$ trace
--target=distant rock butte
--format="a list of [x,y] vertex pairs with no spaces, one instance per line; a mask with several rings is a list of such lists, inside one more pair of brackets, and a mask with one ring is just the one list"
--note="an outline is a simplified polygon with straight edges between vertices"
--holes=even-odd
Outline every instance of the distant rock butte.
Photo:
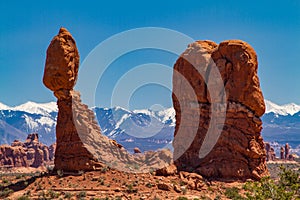
[[141,154],[131,155],[121,145],[101,134],[101,130],[96,121],[94,113],[86,105],[81,102],[79,91],[74,91],[73,88],[77,80],[79,63],[79,54],[76,46],[75,41],[69,32],[65,28],[61,28],[58,35],[53,38],[48,48],[43,80],[45,86],[54,92],[54,94],[57,98],[58,112],[56,131],[55,169],[59,169],[67,171],[94,170],[108,165],[117,169],[127,171],[149,171],[149,169],[157,169],[168,165],[171,161],[172,155],[170,151],[164,150],[156,152],[148,152]]
[[50,149],[45,145],[39,142],[38,135],[39,134],[34,133],[33,134],[29,134],[25,142],[24,143],[20,141],[16,140],[11,145],[1,145],[0,148],[0,166],[9,168],[18,167],[33,167],[37,168],[41,166],[45,165],[51,161],[53,161],[53,157],[49,156],[54,153],[55,149],[54,148]]
[[[260,118],[265,113],[265,105],[257,73],[258,66],[256,53],[252,47],[245,42],[238,40],[229,40],[220,43],[219,45],[211,41],[197,41],[189,45],[176,62],[174,66],[173,83],[173,103],[176,113],[176,126],[174,134],[175,138],[173,142],[175,163],[179,170],[196,172],[206,177],[214,179],[236,180],[259,179],[268,174],[266,163],[266,154],[262,137],[260,133],[262,129],[262,122]],[[207,143],[211,148],[204,157],[198,156],[208,150]],[[214,75],[214,69],[217,69],[219,76]],[[216,142],[212,142],[215,137],[217,137]],[[218,138],[218,131],[220,134]]]

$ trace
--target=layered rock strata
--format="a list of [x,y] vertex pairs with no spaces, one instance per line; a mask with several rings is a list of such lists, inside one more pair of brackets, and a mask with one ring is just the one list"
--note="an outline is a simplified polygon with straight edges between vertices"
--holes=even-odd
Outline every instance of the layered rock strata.
[[262,129],[262,122],[260,118],[265,113],[265,105],[257,74],[258,63],[256,54],[253,48],[245,42],[238,40],[229,40],[220,43],[219,45],[211,41],[197,41],[189,45],[176,62],[174,66],[173,83],[173,103],[176,113],[176,125],[173,142],[175,163],[179,170],[196,172],[208,178],[217,179],[235,180],[258,179],[268,174],[266,163],[266,154],[263,140],[260,133]]
[[24,143],[18,140],[16,140],[10,145],[1,145],[0,148],[0,167],[8,168],[21,167],[32,167],[36,168],[49,164],[54,159],[49,156],[52,152],[47,146],[39,142],[38,135],[39,134],[34,133],[33,134],[29,134],[25,142]]

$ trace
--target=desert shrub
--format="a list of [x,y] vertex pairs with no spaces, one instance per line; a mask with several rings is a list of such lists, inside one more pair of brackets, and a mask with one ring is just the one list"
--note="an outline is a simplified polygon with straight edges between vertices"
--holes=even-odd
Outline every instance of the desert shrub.
[[138,189],[133,187],[133,186],[134,185],[130,184],[128,185],[127,186],[127,192],[130,193],[137,193]]
[[262,178],[261,181],[257,182],[248,182],[244,185],[244,189],[247,191],[246,194],[247,199],[253,200],[258,199],[265,199],[282,200],[280,199],[290,200],[299,199],[300,197],[300,177],[299,179],[300,174],[297,172],[290,169],[284,168],[286,167],[281,166],[281,171],[279,175],[280,177],[278,181],[276,181],[276,182],[269,177]]
[[146,184],[146,187],[151,188],[154,186],[149,182]]
[[12,192],[13,194],[13,190],[9,189],[10,188],[6,188],[2,191],[0,191],[0,197],[5,197],[3,198],[8,197]]
[[238,200],[242,200],[244,199],[239,193],[240,190],[238,189],[240,188],[234,187],[230,188],[226,188],[225,192],[225,196],[230,199]]
[[16,179],[20,179],[24,177],[23,175],[19,174],[17,176],[16,174]]
[[178,200],[188,200],[188,198],[186,197],[181,196],[176,199]]
[[28,186],[28,182],[26,181],[22,184],[24,184],[24,186]]
[[71,199],[72,195],[73,196],[70,192],[66,192],[64,196],[64,199]]
[[105,166],[106,167],[102,167],[100,170],[101,173],[106,173],[109,169],[109,167]]
[[214,200],[221,200],[221,196],[219,195],[217,195]]
[[104,185],[105,181],[105,178],[99,178],[98,181],[100,185]]
[[[201,198],[201,200],[212,200],[211,198],[204,195],[203,194],[200,198]],[[200,200],[199,198],[194,198],[193,200]]]
[[49,173],[53,172],[54,166],[55,165],[47,165],[46,168],[48,173]]
[[4,178],[3,177],[2,182],[5,184],[10,184],[10,181]]
[[82,198],[86,197],[86,192],[84,191],[80,191],[82,192],[79,192],[77,196],[79,199],[84,199]]
[[38,193],[38,199],[41,200],[47,199],[46,194],[44,191],[42,191]]
[[17,200],[30,200],[30,198],[26,195],[25,195],[18,197]]
[[183,194],[185,195],[187,192],[187,187],[182,187],[181,189]]
[[50,190],[49,189],[48,194],[51,198],[52,199],[58,198],[59,197],[59,193],[52,191],[54,190]]
[[79,170],[78,173],[80,175],[84,175],[84,170]]
[[63,177],[64,173],[63,170],[57,170],[57,174],[60,178]]
[[43,188],[40,182],[36,183],[36,191],[42,190]]

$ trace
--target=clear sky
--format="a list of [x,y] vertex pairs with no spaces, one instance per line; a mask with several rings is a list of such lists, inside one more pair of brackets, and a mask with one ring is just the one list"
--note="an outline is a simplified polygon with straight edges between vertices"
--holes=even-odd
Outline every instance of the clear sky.
[[[130,29],[142,27],[162,27],[172,29],[183,33],[197,40],[209,39],[218,43],[228,39],[241,39],[251,44],[257,52],[259,61],[259,75],[262,88],[265,98],[279,104],[294,102],[300,105],[300,68],[299,64],[300,44],[300,1],[295,0],[275,1],[223,1],[219,0],[209,1],[161,1],[154,0],[146,1],[27,1],[1,0],[0,5],[0,22],[1,26],[0,39],[0,102],[12,106],[30,101],[41,102],[55,101],[53,94],[42,85],[42,80],[46,50],[53,36],[57,34],[60,27],[64,26],[71,32],[75,39],[81,55],[81,61],[101,42],[117,33]],[[100,80],[96,94],[96,104],[103,107],[110,106],[111,90],[121,76],[136,65],[152,62],[159,63],[172,67],[177,57],[166,52],[151,50],[129,53],[113,63]],[[170,90],[157,85],[146,85],[137,90],[132,96],[130,102],[131,108],[145,108],[155,104],[159,104],[165,107],[171,107]]]

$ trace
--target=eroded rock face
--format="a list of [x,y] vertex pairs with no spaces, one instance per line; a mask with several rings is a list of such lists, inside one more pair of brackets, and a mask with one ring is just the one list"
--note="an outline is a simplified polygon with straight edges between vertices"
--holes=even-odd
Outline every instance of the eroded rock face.
[[[81,102],[80,93],[73,90],[78,74],[79,60],[79,56],[75,41],[69,32],[65,28],[61,28],[58,35],[53,38],[47,50],[47,57],[46,61],[43,81],[46,87],[53,91],[57,99],[57,103],[59,111],[57,120],[56,133],[55,162],[55,169],[60,169],[66,171],[94,170],[106,165],[120,170],[129,171],[137,171],[144,172],[150,169],[157,169],[165,166],[171,162],[172,153],[169,151],[164,150],[156,152],[147,152],[143,154],[130,155],[121,145],[101,134],[100,128],[96,122],[94,112]],[[52,156],[50,151],[50,158]]]
[[236,40],[223,41],[218,45],[211,41],[198,41],[189,45],[187,49],[176,62],[174,66],[173,83],[173,103],[176,113],[176,119],[175,138],[173,143],[175,164],[181,170],[196,172],[206,177],[216,179],[237,180],[244,180],[248,178],[258,179],[268,174],[266,166],[266,154],[263,140],[260,133],[262,128],[262,122],[260,118],[265,113],[265,105],[257,74],[257,60],[256,53],[250,45],[242,41]]
[[10,145],[12,146],[6,145],[1,145],[0,148],[0,166],[8,166],[12,168],[15,167],[33,167],[37,168],[44,165],[49,164],[54,159],[49,157],[49,148],[45,145],[39,142],[38,135],[37,133],[31,133],[33,134],[29,134],[25,142],[24,143],[20,141],[16,140]]

